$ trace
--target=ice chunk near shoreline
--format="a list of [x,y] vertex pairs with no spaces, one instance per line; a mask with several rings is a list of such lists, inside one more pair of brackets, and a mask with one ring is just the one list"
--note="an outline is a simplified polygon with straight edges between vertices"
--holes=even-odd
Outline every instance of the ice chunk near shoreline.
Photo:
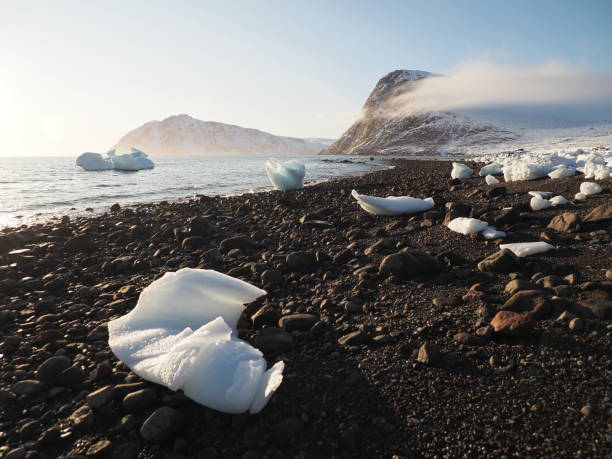
[[546,199],[552,196],[553,194],[553,192],[533,191],[529,191],[528,194],[534,197],[538,197],[544,199]]
[[109,160],[104,158],[100,153],[86,152],[78,156],[76,160],[76,165],[81,167],[86,170],[90,171],[101,170],[108,170],[113,169],[113,165]]
[[449,222],[447,226],[450,230],[466,235],[473,233],[484,231],[489,226],[487,222],[472,218],[464,217],[457,217]]
[[512,251],[515,255],[519,257],[523,257],[539,253],[545,252],[551,249],[554,249],[554,246],[545,242],[528,242],[524,243],[518,243],[502,244],[498,247],[501,249],[506,249]]
[[487,175],[485,178],[485,183],[486,181],[487,185],[495,185],[500,183],[500,181],[492,175]]
[[610,177],[611,171],[606,164],[602,162],[600,163],[589,161],[584,165],[583,171],[585,178],[589,179],[602,180],[606,179]]
[[548,173],[549,178],[555,179],[572,176],[576,175],[576,168],[563,164],[556,166],[553,170]]
[[135,308],[129,313],[108,323],[110,348],[117,357],[142,378],[167,387],[174,391],[183,390],[186,396],[207,407],[228,413],[259,412],[282,382],[283,362],[279,362],[266,371],[266,361],[261,352],[237,337],[236,324],[246,304],[267,293],[245,282],[212,270],[183,268],[175,272],[168,272],[145,288],[142,292]]
[[503,231],[499,230],[498,231],[495,227],[489,226],[488,226],[481,233],[486,240],[490,240],[494,239],[503,238],[507,236],[507,233]]
[[583,182],[580,186],[580,192],[586,196],[600,193],[602,190],[601,186],[599,184],[592,182]]
[[368,212],[375,215],[398,215],[422,212],[432,209],[434,205],[433,198],[420,199],[407,196],[391,196],[384,198],[359,194],[356,190],[352,190],[351,196],[358,201],[359,206]]
[[587,197],[584,193],[580,192],[578,193],[576,193],[574,199],[579,201],[586,200],[587,198]]
[[114,149],[106,153],[113,165],[113,168],[117,170],[133,171],[145,169],[150,169],[154,168],[154,164],[144,152],[132,147],[130,153],[117,155]]
[[499,175],[503,174],[502,165],[496,162],[493,163],[485,166],[480,169],[479,174],[481,176],[495,175]]
[[550,199],[550,202],[553,207],[554,207],[567,204],[568,202],[568,200],[562,196],[560,195],[559,195]]
[[265,162],[265,167],[267,174],[275,189],[280,190],[290,190],[303,188],[303,181],[305,174],[305,165],[297,161],[293,160],[282,162],[274,159],[270,159]]
[[451,178],[463,180],[469,178],[472,174],[473,170],[464,164],[453,162],[452,165]]
[[504,166],[503,170],[504,178],[506,182],[516,181],[533,180],[546,176],[548,172],[547,167],[541,164],[529,163],[521,161],[517,161],[515,162]]
[[551,207],[551,202],[547,199],[543,199],[542,197],[538,196],[533,196],[530,201],[530,205],[531,209],[535,211],[539,211]]

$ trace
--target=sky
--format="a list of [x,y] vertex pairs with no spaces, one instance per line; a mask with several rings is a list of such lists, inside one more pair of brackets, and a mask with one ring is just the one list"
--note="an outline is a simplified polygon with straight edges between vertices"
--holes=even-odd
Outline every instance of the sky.
[[86,151],[106,151],[124,134],[148,121],[186,112],[196,118],[260,129],[277,135],[336,138],[356,119],[369,92],[384,74],[400,68],[447,74],[469,61],[484,61],[503,69],[539,66],[551,61],[594,72],[612,72],[612,0],[533,0],[428,0],[368,0],[233,0],[199,1],[115,0],[93,1],[71,0],[0,0],[0,155],[21,156],[57,155],[70,156]]

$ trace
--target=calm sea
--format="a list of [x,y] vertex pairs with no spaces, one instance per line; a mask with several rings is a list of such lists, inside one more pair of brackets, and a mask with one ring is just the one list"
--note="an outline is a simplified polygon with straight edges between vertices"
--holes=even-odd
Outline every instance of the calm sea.
[[[134,172],[108,171],[85,171],[75,165],[75,157],[0,158],[0,228],[49,219],[51,216],[84,214],[86,208],[92,208],[96,211],[104,210],[114,203],[129,204],[186,198],[196,194],[223,195],[271,189],[264,167],[265,157],[152,158],[157,166],[153,169]],[[369,161],[367,157],[354,158],[309,156],[305,157],[281,158],[281,160],[296,159],[306,164],[305,184],[342,176],[359,174],[383,166],[379,163]],[[339,162],[348,159],[351,163]]]

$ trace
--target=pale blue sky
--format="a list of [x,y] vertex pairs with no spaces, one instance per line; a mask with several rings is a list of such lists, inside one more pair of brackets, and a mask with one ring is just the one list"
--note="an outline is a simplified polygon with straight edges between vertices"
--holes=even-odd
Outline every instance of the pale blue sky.
[[354,119],[371,89],[382,75],[397,68],[419,69],[445,74],[466,60],[488,60],[500,65],[529,66],[555,60],[594,70],[612,70],[612,1],[515,0],[363,1],[334,0],[316,1],[219,0],[215,1],[57,0],[0,0],[0,155],[77,154],[83,151],[102,151],[112,145],[122,134],[150,120],[184,112],[198,118],[257,128],[277,134],[305,137],[338,137]]

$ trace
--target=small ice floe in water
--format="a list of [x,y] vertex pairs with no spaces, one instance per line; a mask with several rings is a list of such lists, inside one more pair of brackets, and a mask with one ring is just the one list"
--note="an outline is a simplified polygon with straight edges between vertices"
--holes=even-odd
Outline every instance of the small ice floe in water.
[[562,196],[560,195],[554,197],[549,200],[552,206],[554,207],[567,204],[568,202],[568,200]]
[[487,222],[472,218],[464,217],[457,217],[449,222],[447,226],[450,230],[466,235],[469,234],[484,231],[489,226]]
[[499,230],[498,231],[495,227],[489,226],[487,226],[487,228],[483,230],[481,234],[483,235],[484,239],[489,240],[501,238],[503,238],[507,236],[506,232]]
[[152,169],[154,164],[143,151],[131,147],[131,152],[126,154],[116,154],[115,150],[108,151],[106,158],[98,153],[84,153],[77,157],[76,164],[84,169],[89,171],[102,170],[109,170],[113,169],[118,170],[134,171],[144,169]]
[[391,196],[384,198],[359,194],[356,190],[352,190],[351,195],[363,209],[372,214],[377,215],[398,215],[416,213],[426,211],[432,209],[434,205],[433,198],[420,199],[407,196]]
[[538,211],[551,207],[551,202],[547,199],[543,199],[542,197],[538,196],[533,196],[530,201],[530,206],[532,210],[537,211]]
[[305,165],[297,161],[293,160],[283,162],[273,159],[268,159],[265,163],[266,172],[275,189],[280,190],[290,190],[303,188],[303,181],[305,174]]
[[492,175],[487,175],[485,178],[485,182],[489,185],[495,185],[500,183],[500,181]]
[[498,247],[501,249],[506,249],[512,251],[515,255],[519,257],[523,257],[547,251],[555,247],[545,242],[527,242],[525,243],[518,243],[502,244]]
[[580,192],[585,195],[591,195],[600,193],[602,190],[601,186],[599,184],[592,182],[583,182],[580,186]]
[[100,153],[86,152],[78,156],[76,160],[76,165],[81,167],[86,170],[90,171],[101,170],[108,170],[113,169],[113,165],[110,160],[103,157]]
[[565,177],[574,176],[577,170],[573,167],[562,164],[554,169],[548,173],[549,178],[556,179]]
[[495,162],[493,163],[485,166],[480,169],[479,174],[480,176],[497,175],[501,175],[503,172],[502,168],[504,167],[500,164]]
[[463,180],[469,178],[472,174],[473,170],[464,164],[453,162],[452,165],[451,178]]
[[145,169],[150,169],[154,168],[154,164],[145,153],[138,149],[132,147],[130,153],[122,154],[117,155],[114,149],[107,153],[114,169],[118,170],[133,171]]
[[260,412],[282,382],[283,362],[279,362],[266,371],[266,361],[261,352],[237,337],[236,324],[246,304],[264,295],[265,291],[242,281],[212,270],[183,268],[175,272],[168,272],[143,290],[136,306],[130,313],[108,323],[110,348],[117,357],[142,378],[167,387],[174,391],[182,390],[186,396],[207,407],[228,413]]
[[576,193],[574,199],[579,201],[586,200],[587,198],[586,194],[579,192],[580,193]]

